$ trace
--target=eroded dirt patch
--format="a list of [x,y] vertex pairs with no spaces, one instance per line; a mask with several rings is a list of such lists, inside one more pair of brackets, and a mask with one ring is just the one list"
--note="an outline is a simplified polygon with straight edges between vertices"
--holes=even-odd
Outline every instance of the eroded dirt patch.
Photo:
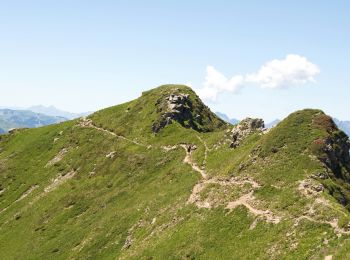
[[72,178],[76,175],[77,172],[72,170],[73,171],[71,171],[64,175],[61,174],[54,179],[53,179],[51,184],[47,186],[44,190],[46,193],[50,192],[54,190],[64,183],[68,180]]
[[38,185],[34,185],[32,186],[26,191],[22,194],[20,198],[19,198],[14,202],[18,202],[22,200],[31,194],[35,189],[39,188],[39,186]]
[[82,117],[79,122],[79,126],[83,128],[91,128],[96,130],[107,134],[115,137],[121,139],[139,146],[145,147],[149,149],[153,146],[148,146],[126,137],[121,135],[118,135],[115,133],[106,129],[99,127],[95,126],[92,120],[85,117]]
[[[277,224],[281,221],[281,217],[278,216],[274,214],[269,210],[262,210],[258,209],[253,206],[253,202],[255,199],[253,195],[253,191],[249,192],[251,193],[245,194],[238,199],[234,201],[228,203],[226,209],[232,210],[241,205],[245,207],[254,215],[258,217],[260,217],[264,219],[268,222],[270,223]],[[249,229],[253,229],[252,225]]]
[[68,152],[68,149],[67,148],[63,148],[54,158],[47,163],[45,167],[47,167],[52,166],[61,161]]

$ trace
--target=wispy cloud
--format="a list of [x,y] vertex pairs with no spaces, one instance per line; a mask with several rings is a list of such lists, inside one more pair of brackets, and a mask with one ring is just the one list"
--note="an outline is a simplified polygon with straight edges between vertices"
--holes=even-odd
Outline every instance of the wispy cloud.
[[212,66],[207,66],[207,73],[202,88],[196,90],[202,99],[215,101],[219,93],[226,92],[237,93],[240,89],[249,84],[255,84],[262,88],[271,88],[269,89],[285,88],[303,85],[310,82],[315,82],[314,77],[320,73],[318,66],[312,63],[302,56],[293,54],[289,54],[284,59],[278,60],[276,59],[268,62],[262,66],[257,72],[248,74],[244,76],[242,75],[236,75],[230,78],[226,77]]

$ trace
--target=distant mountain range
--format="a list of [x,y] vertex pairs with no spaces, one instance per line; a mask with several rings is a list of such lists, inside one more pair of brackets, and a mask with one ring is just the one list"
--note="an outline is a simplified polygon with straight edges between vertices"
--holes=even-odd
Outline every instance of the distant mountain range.
[[27,128],[25,127],[32,128],[62,122],[67,120],[67,118],[54,116],[50,116],[26,110],[18,110],[4,109],[0,109],[0,133],[4,133],[8,131],[13,128]]
[[238,124],[240,121],[240,120],[232,118],[229,118],[226,114],[219,112],[215,112],[216,115],[223,120],[230,123],[234,125]]
[[85,116],[90,114],[90,112],[84,113],[73,113],[65,111],[60,110],[53,106],[45,106],[39,105],[37,106],[33,106],[25,109],[19,108],[4,108],[0,109],[0,134],[6,133],[13,128],[33,128],[47,125],[61,122]]
[[62,117],[68,119],[73,119],[77,118],[91,114],[91,112],[81,113],[73,113],[61,110],[53,106],[49,106],[37,105],[38,106],[33,106],[28,108],[27,110],[29,110],[33,112],[42,114],[50,116],[58,117]]
[[[342,121],[336,118],[333,118],[334,123],[335,122],[339,129],[340,129],[345,132],[349,137],[350,135],[350,121]],[[229,118],[226,114],[220,112],[216,112],[216,115],[220,117],[223,120],[232,124],[237,124],[241,121],[237,119],[233,119]],[[268,123],[265,123],[265,127],[267,128],[271,128],[277,125],[277,124],[282,121],[280,119],[276,119]]]

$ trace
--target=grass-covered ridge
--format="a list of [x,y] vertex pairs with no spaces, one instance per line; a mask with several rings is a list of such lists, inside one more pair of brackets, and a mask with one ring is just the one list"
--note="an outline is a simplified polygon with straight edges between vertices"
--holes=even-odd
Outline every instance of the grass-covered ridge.
[[[154,136],[154,132],[152,130],[152,126],[162,120],[162,114],[166,113],[168,109],[167,101],[166,98],[173,94],[181,94],[188,95],[189,102],[185,106],[191,105],[188,108],[191,114],[190,116],[194,119],[199,116],[200,120],[194,120],[195,126],[191,127],[188,125],[189,128],[200,130],[205,132],[217,130],[224,128],[227,125],[213,113],[201,101],[194,91],[189,87],[182,85],[164,85],[149,91],[143,92],[140,98],[124,104],[102,110],[95,113],[90,117],[97,125],[110,130],[118,134],[126,135],[140,139],[144,138],[148,139]],[[184,121],[182,126],[186,126],[189,122]]]
[[[139,99],[100,111],[88,117],[41,128],[24,130],[0,137],[0,259],[218,259],[320,259],[332,255],[334,259],[348,259],[350,246],[348,225],[350,218],[347,199],[348,185],[347,157],[340,152],[344,137],[319,110],[303,110],[292,114],[269,132],[254,132],[245,138],[236,149],[230,148],[232,126],[224,123],[213,114],[189,87],[175,85],[166,85],[144,93]],[[173,95],[188,95],[185,104],[187,116],[178,121],[174,120],[155,133],[152,128],[169,110],[167,98]],[[341,165],[333,169],[326,159],[335,154],[334,165]]]

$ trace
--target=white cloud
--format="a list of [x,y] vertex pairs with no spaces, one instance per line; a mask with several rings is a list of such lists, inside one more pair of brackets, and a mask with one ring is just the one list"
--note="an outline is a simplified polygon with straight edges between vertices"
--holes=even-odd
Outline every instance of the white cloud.
[[320,73],[319,68],[314,64],[310,62],[304,57],[297,55],[291,54],[286,56],[286,58],[282,60],[273,60],[268,62],[260,68],[257,73],[250,74],[246,76],[245,81],[259,84],[263,88],[284,88],[298,85],[302,85],[310,82],[314,82],[314,76]]
[[225,91],[236,92],[240,86],[243,82],[243,77],[239,75],[235,76],[230,79],[227,79],[223,74],[218,71],[212,66],[207,66],[207,73],[204,84],[204,87],[211,88],[215,88],[219,90]]
[[198,89],[196,91],[201,98],[205,100],[214,101],[216,101],[219,90],[215,88],[206,87],[202,87],[204,88]]
[[218,94],[222,92],[227,92],[236,93],[246,84],[256,84],[262,88],[269,88],[273,89],[278,88],[285,88],[299,85],[303,85],[310,82],[315,82],[314,77],[320,73],[318,66],[310,62],[304,57],[298,55],[288,54],[285,59],[279,60],[276,59],[268,62],[264,65],[255,73],[247,74],[246,76],[236,75],[229,79],[220,72],[216,70],[213,66],[207,66],[207,73],[202,88],[197,90],[200,97],[205,100],[216,101]]
[[226,78],[223,74],[218,71],[212,66],[207,66],[207,74],[205,80],[203,84],[203,88],[199,89],[198,92],[201,97],[201,98],[213,101],[215,101],[219,92],[228,91],[234,93],[238,91],[244,81],[244,77],[240,75],[235,76],[230,79]]

